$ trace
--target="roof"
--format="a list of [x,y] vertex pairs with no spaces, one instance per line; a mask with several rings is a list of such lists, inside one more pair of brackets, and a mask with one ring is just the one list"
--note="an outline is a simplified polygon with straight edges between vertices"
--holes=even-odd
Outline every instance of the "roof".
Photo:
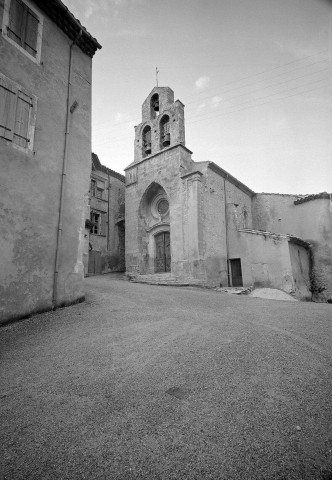
[[81,50],[91,58],[97,50],[102,48],[98,42],[74,16],[64,4],[61,0],[34,0],[35,4],[48,15],[51,19],[71,40],[75,40],[82,29],[82,34],[76,43]]
[[227,180],[232,183],[242,191],[250,196],[254,196],[255,192],[238,180],[226,171],[217,165],[213,162],[208,162],[208,168],[209,168],[213,171],[221,176],[226,180]]
[[316,194],[312,194],[304,196],[301,198],[299,198],[296,200],[294,202],[295,205],[301,204],[306,202],[318,199],[327,199],[331,200],[332,198],[332,193],[331,195],[326,192],[321,192],[323,193]]
[[95,153],[92,153],[92,167],[96,170],[102,171],[103,172],[113,177],[114,178],[116,178],[124,183],[125,183],[125,176],[101,164],[101,163],[98,157]]
[[238,229],[239,232],[247,233],[257,235],[261,235],[265,237],[270,237],[274,239],[284,239],[291,243],[293,243],[302,246],[307,249],[311,248],[311,244],[293,235],[289,234],[274,233],[272,232],[267,231],[244,228],[245,229]]

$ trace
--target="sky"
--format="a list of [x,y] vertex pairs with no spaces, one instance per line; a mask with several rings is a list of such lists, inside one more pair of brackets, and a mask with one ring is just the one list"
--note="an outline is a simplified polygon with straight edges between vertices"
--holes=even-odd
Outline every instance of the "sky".
[[156,84],[156,66],[159,71],[158,86],[168,86],[185,105],[186,145],[193,153],[193,161],[212,161],[230,173],[256,192],[309,194],[332,190],[332,2],[328,0],[63,0],[70,10],[102,45],[93,58],[92,107],[92,149],[103,164],[120,173],[134,160],[134,125],[141,123],[141,105]]

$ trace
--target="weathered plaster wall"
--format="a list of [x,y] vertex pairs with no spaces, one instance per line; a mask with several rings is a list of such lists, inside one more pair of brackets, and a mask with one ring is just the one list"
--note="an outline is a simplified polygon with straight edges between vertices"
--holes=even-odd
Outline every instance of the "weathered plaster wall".
[[202,170],[204,174],[203,180],[204,184],[204,194],[202,231],[204,235],[204,256],[207,281],[217,286],[222,285],[227,286],[227,257],[226,234],[225,209],[224,179],[205,166]]
[[234,233],[233,240],[230,247],[230,258],[241,258],[243,281],[244,286],[248,286],[252,285],[258,288],[264,287],[280,289],[300,299],[311,299],[309,271],[310,267],[310,254],[304,247],[290,243],[287,238],[276,235],[269,235],[257,234],[249,232],[238,231]]
[[293,283],[294,292],[295,296],[299,298],[307,300],[311,300],[312,296],[311,292],[310,273],[311,264],[310,263],[310,253],[307,249],[302,246],[289,242],[289,250],[293,276],[294,284]]
[[[208,162],[197,164],[201,169],[204,175],[202,178],[204,194],[203,198],[202,211],[204,212],[202,222],[202,229],[204,236],[204,248],[203,253],[206,284],[228,286],[227,252],[230,253],[236,234],[238,228],[242,228],[250,226],[252,221],[251,210],[251,197],[225,178],[213,171],[208,166]],[[243,257],[240,254],[238,258]]]
[[[44,19],[41,56],[41,64],[36,64],[0,36],[1,73],[21,85],[29,92],[37,97],[37,111],[33,150],[28,152],[20,150],[4,139],[0,138],[1,195],[1,231],[0,254],[1,258],[0,281],[0,322],[52,308],[52,295],[62,163],[65,137],[66,98],[70,40],[42,13]],[[70,134],[68,154],[68,165],[64,201],[64,214],[59,269],[58,306],[74,302],[82,298],[84,230],[84,196],[89,188],[91,153],[90,135],[91,127],[91,59],[74,46],[73,51],[73,70],[71,98],[79,103],[70,120]]]
[[299,196],[291,195],[265,194],[256,194],[253,200],[253,228],[280,233],[285,233],[294,235],[312,244],[313,261],[312,270],[312,277],[313,299],[317,301],[326,301],[332,299],[332,222],[331,203],[328,198],[319,198],[295,205],[294,203]]

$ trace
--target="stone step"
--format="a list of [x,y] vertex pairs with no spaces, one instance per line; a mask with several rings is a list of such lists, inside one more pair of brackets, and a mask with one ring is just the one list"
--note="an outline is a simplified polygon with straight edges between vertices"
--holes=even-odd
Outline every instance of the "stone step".
[[178,281],[176,277],[169,273],[163,274],[140,275],[130,276],[130,280],[135,283],[143,283],[153,285],[157,285],[180,286],[188,286],[190,283]]

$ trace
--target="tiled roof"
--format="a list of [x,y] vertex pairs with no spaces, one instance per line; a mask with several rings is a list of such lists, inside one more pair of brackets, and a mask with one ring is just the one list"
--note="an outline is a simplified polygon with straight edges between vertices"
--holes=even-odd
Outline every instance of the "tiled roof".
[[269,232],[270,231],[258,230],[250,229],[244,228],[246,229],[238,229],[239,232],[242,232],[256,235],[260,235],[266,237],[270,237],[274,239],[285,239],[290,242],[293,243],[300,245],[306,248],[310,248],[311,244],[293,235],[289,234],[285,234]]
[[93,167],[97,170],[101,171],[113,177],[118,179],[124,183],[125,183],[125,176],[101,164],[101,163],[98,157],[95,153],[92,153],[92,161]]
[[301,198],[299,198],[296,200],[294,202],[295,205],[301,204],[306,202],[318,199],[331,199],[331,195],[326,192],[321,192],[323,193],[316,194],[312,194],[304,196]]
[[61,0],[34,0],[38,7],[46,13],[51,19],[71,40],[75,40],[82,29],[82,35],[76,42],[78,46],[83,52],[92,57],[97,50],[102,48],[98,42],[74,16],[64,4]]

